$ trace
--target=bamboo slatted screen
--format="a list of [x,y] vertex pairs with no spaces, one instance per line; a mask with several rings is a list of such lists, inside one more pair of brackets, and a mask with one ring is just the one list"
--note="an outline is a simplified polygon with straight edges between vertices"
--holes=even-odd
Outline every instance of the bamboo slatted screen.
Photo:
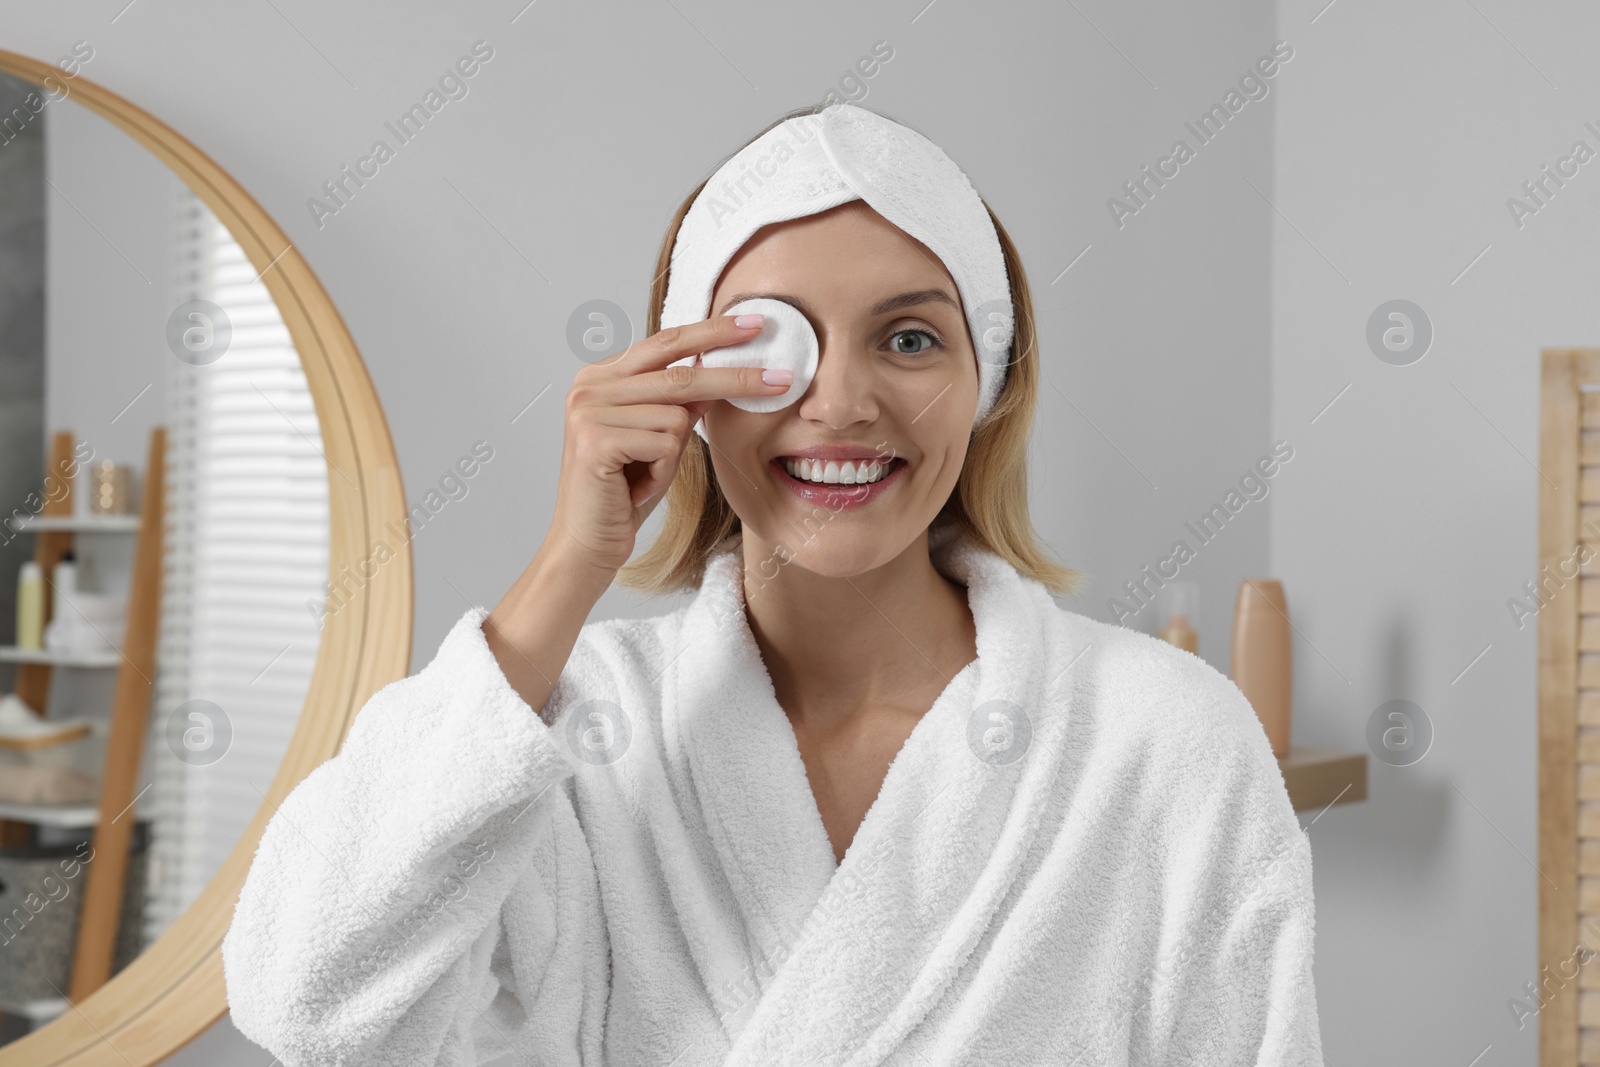
[[1600,951],[1600,348],[1545,349],[1542,354],[1539,570],[1528,602],[1538,610],[1539,793],[1539,975],[1532,987],[1519,991],[1519,1001],[1539,1014],[1540,1067],[1600,1066],[1600,960],[1593,956]]

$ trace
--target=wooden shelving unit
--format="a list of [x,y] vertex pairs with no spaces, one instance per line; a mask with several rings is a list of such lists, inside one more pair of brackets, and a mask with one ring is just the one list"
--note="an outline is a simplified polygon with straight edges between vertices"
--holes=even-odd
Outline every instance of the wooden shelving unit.
[[[110,978],[116,948],[135,817],[127,817],[134,801],[149,722],[160,606],[164,523],[165,429],[152,430],[138,516],[74,516],[72,484],[56,498],[46,491],[43,511],[21,525],[36,532],[35,559],[48,577],[79,533],[126,533],[136,536],[122,649],[113,652],[73,655],[0,647],[0,659],[18,663],[15,691],[41,717],[48,710],[52,672],[58,668],[118,670],[97,805],[42,805],[0,804],[0,846],[35,842],[39,826],[91,828],[95,861],[85,866],[82,902],[68,998],[8,1006],[10,1012],[41,1023],[90,995]],[[75,440],[70,432],[59,432],[53,437],[47,479],[71,468]],[[48,582],[45,589],[45,619],[51,619],[55,600]]]

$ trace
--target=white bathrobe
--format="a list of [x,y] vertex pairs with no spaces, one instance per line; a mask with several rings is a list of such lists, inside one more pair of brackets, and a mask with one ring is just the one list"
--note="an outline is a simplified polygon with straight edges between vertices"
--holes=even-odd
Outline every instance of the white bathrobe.
[[287,1064],[473,1065],[513,1051],[506,1064],[753,1067],[841,1065],[1320,1065],[1313,969],[1312,858],[1260,723],[1238,688],[1201,659],[1151,637],[1066,610],[1002,559],[964,539],[940,537],[933,552],[938,569],[967,586],[979,657],[954,677],[905,742],[840,866],[836,864],[794,736],[746,623],[738,536],[720,546],[694,599],[667,615],[587,623],[541,719],[509,686],[483,638],[483,609],[468,610],[421,673],[382,688],[360,711],[340,752],[302,780],[266,827],[222,948],[234,1025]]

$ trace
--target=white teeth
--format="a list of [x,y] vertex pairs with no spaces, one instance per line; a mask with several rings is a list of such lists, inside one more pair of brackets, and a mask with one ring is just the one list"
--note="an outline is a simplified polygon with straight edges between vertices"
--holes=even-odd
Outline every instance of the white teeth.
[[843,462],[784,458],[784,465],[789,474],[799,480],[822,484],[866,484],[878,481],[891,470],[892,463],[875,460],[847,460]]

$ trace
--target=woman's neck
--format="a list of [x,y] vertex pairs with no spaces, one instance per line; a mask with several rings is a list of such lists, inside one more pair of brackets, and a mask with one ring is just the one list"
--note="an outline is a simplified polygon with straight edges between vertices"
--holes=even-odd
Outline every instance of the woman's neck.
[[924,712],[955,675],[976,657],[976,630],[964,587],[944,577],[932,564],[926,532],[898,556],[873,570],[847,577],[825,577],[784,559],[746,532],[742,546],[747,617],[780,703],[790,718],[827,732],[861,711],[883,705],[905,706]]

